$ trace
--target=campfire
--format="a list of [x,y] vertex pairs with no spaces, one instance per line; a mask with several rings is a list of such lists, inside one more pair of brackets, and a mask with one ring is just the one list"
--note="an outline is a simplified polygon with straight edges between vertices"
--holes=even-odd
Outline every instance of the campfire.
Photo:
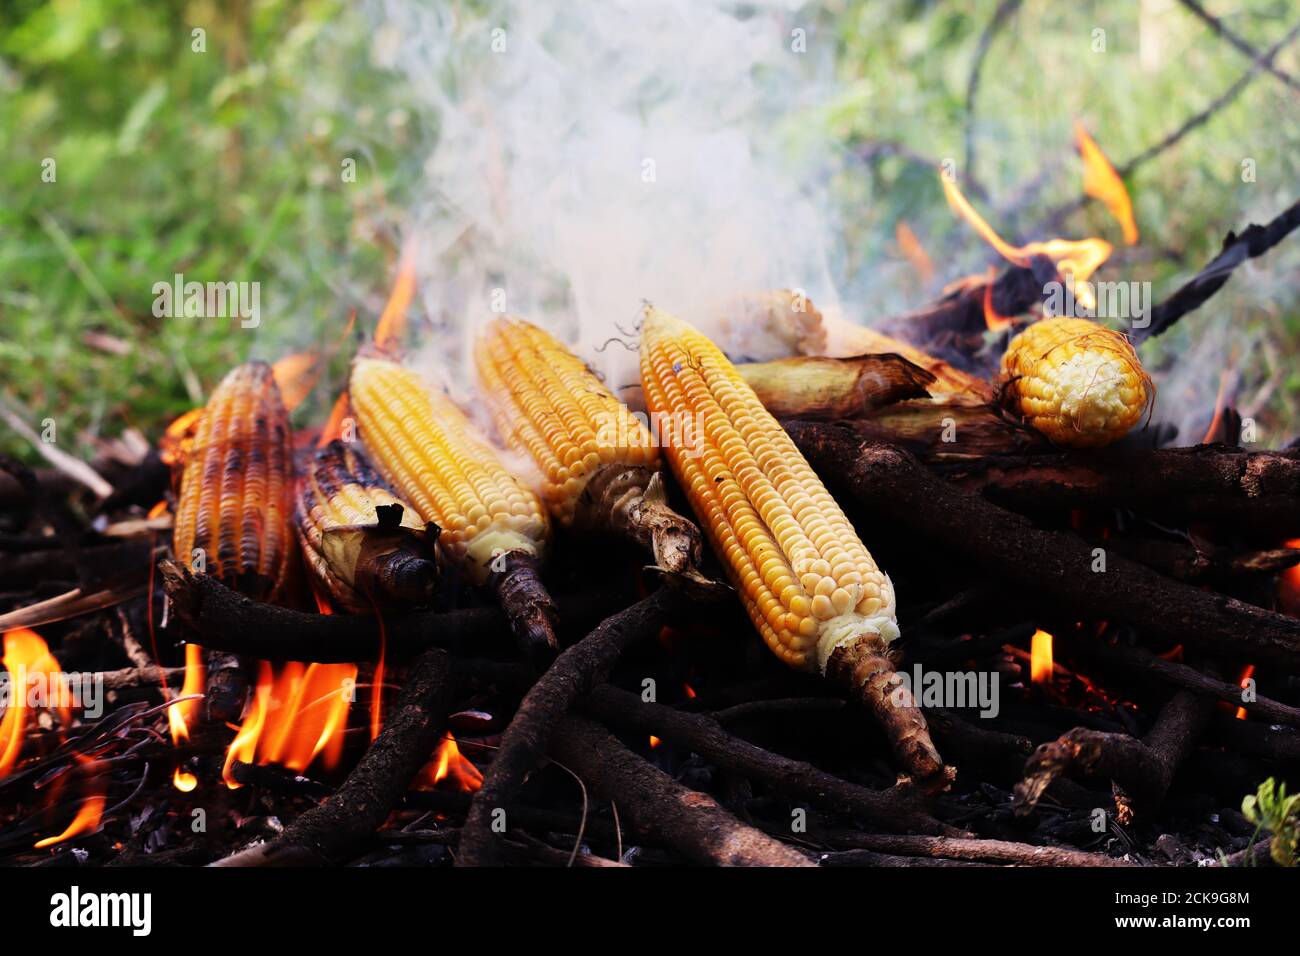
[[[1262,436],[1232,348],[1193,364],[1162,338],[1226,287],[1269,273],[1300,220],[1300,204],[1221,225],[1217,254],[1143,246],[1157,229],[1130,174],[1232,101],[1237,87],[1127,162],[1111,162],[1107,127],[1060,111],[1060,156],[1016,196],[977,176],[971,128],[962,165],[887,142],[862,147],[853,162],[901,158],[931,192],[942,223],[889,221],[892,262],[915,294],[873,310],[863,280],[814,238],[841,228],[804,185],[837,174],[783,154],[818,152],[759,103],[786,75],[694,53],[683,89],[631,41],[591,50],[543,17],[476,33],[408,4],[390,4],[372,54],[403,72],[412,109],[436,118],[438,144],[409,195],[364,194],[350,236],[379,250],[352,315],[328,320],[322,336],[264,335],[205,383],[179,363],[191,400],[77,458],[1,402],[0,412],[40,467],[0,454],[0,863],[22,867],[590,867],[763,866],[1234,868],[1295,865],[1300,823],[1300,437]],[[594,72],[529,83],[528,67],[567,62],[548,42],[638,81],[586,100]],[[206,317],[221,283],[186,282],[177,271],[154,318]],[[1262,54],[1194,3],[1183,3],[1264,74],[1295,88],[1274,57],[1297,31]],[[1021,215],[1070,161],[1077,198],[1032,225]],[[781,162],[722,127],[733,104],[781,142]],[[139,101],[112,143],[132,145],[170,94],[165,83]],[[1158,297],[1136,280],[1145,256],[1177,262],[1185,281]],[[254,330],[262,320],[260,284],[242,282],[224,320]],[[114,304],[53,219],[40,216],[91,296]],[[1002,2],[978,47],[967,96],[972,109],[989,44],[1020,4]],[[749,38],[767,27],[744,5],[707,14]],[[249,68],[223,93],[234,116],[263,75]],[[398,140],[417,125],[403,107],[384,120]],[[541,141],[552,124],[572,139]]]
[[[1236,865],[1281,859],[1295,833],[1268,831],[1240,807],[1299,755],[1300,462],[1291,451],[1246,451],[1222,390],[1203,444],[1173,448],[1145,424],[1159,396],[1134,347],[1206,300],[1241,260],[1261,254],[1300,223],[1300,207],[1227,239],[1222,255],[1126,335],[1083,316],[1097,303],[1090,281],[1112,250],[1102,239],[1006,244],[950,180],[942,181],[955,211],[1008,262],[1002,270],[957,281],[936,305],[867,328],[835,317],[792,290],[745,294],[720,306],[712,327],[720,341],[763,342],[768,353],[728,356],[696,328],[649,304],[640,328],[642,401],[630,408],[565,343],[524,318],[496,319],[477,339],[477,381],[490,424],[421,376],[403,351],[419,256],[405,256],[390,301],[327,420],[293,427],[289,413],[315,386],[321,354],[241,365],[134,460],[33,470],[5,462],[3,564],[9,610],[0,615],[9,695],[0,730],[0,846],[11,864],[77,851],[92,861],[242,865],[376,861],[608,866],[680,863],[787,865],[963,861],[1023,865]],[[1132,239],[1131,212],[1095,142],[1079,131],[1096,187]],[[1053,310],[1053,281],[1075,290],[1073,313]]]

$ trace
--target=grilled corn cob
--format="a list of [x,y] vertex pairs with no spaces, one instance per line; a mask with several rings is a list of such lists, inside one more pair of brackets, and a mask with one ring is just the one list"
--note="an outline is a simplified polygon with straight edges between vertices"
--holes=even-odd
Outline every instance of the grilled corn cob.
[[407,504],[396,497],[354,444],[333,440],[314,454],[311,467],[299,477],[294,516],[295,526],[308,566],[317,582],[341,608],[359,613],[373,609],[374,602],[418,604],[432,599],[437,570],[425,542],[431,545],[437,536],[437,526],[424,523]]
[[615,397],[583,362],[547,332],[524,320],[505,318],[492,321],[476,342],[476,365],[500,436],[511,449],[532,459],[541,475],[541,498],[559,525],[594,532],[612,531],[626,535],[651,550],[660,569],[699,582],[706,580],[698,571],[702,544],[697,527],[665,504],[658,451],[647,428]]
[[1129,341],[1121,334],[1080,318],[1050,318],[1034,323],[1010,341],[1001,365],[1004,402],[1029,425],[1059,445],[1078,448],[1102,447],[1119,439],[1138,423],[1148,406],[1153,385]]
[[[198,421],[190,447],[182,450],[180,488],[173,534],[173,554],[193,571],[207,573],[251,598],[275,602],[283,599],[288,588],[293,544],[289,516],[292,481],[291,429],[270,365],[251,361],[232,370],[214,390]],[[214,721],[239,719],[248,685],[237,657],[213,652],[208,654],[209,678],[206,695],[207,716]]]
[[416,373],[387,358],[362,356],[354,362],[349,389],[360,433],[376,469],[424,520],[440,527],[438,549],[445,562],[465,570],[473,582],[494,588],[526,652],[539,657],[558,647],[555,632],[556,611],[537,574],[548,535],[549,523],[539,499],[507,470],[461,410],[448,398],[431,390]]
[[818,671],[851,686],[885,727],[901,761],[916,777],[930,778],[945,772],[920,712],[905,689],[899,688],[887,645],[898,635],[893,586],[857,536],[851,524],[787,435],[717,347],[688,324],[648,305],[641,340],[641,375],[647,406],[653,412],[698,417],[697,447],[670,444],[666,455],[754,624],[770,648],[793,668]]

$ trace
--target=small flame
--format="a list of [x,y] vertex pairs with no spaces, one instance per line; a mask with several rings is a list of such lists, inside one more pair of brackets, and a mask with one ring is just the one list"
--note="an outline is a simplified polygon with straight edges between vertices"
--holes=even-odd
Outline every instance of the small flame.
[[1052,680],[1054,671],[1053,652],[1053,639],[1052,635],[1038,628],[1033,635],[1031,645],[1031,679],[1033,683],[1041,685],[1050,685]]
[[1222,426],[1224,413],[1228,402],[1229,385],[1234,379],[1234,374],[1231,368],[1225,368],[1220,374],[1213,415],[1201,440],[1202,445],[1218,440],[1235,437],[1217,435]]
[[896,226],[896,240],[903,255],[915,271],[923,284],[928,285],[933,283],[935,275],[935,268],[931,259],[914,232],[905,221],[899,220]]
[[169,503],[164,499],[156,503],[147,513],[147,519],[155,519],[166,515],[169,509]]
[[[205,670],[202,646],[188,642],[185,647],[185,676],[178,696],[185,697],[203,694],[205,689]],[[173,742],[177,744],[189,739],[189,725],[197,720],[202,702],[201,698],[185,700],[168,708],[169,725]]]
[[649,735],[649,745],[651,749],[656,748],[660,746],[661,742],[660,738],[654,735]]
[[377,324],[374,335],[374,345],[382,351],[391,352],[399,350],[401,341],[405,331],[408,311],[416,290],[416,270],[415,265],[417,245],[413,240],[403,252],[397,276],[389,298]]
[[320,376],[324,364],[320,352],[316,350],[309,350],[288,355],[276,361],[272,367],[273,375],[286,410],[290,412],[294,411],[310,394]]
[[991,331],[998,332],[1010,328],[1013,322],[1013,317],[1000,315],[996,310],[993,304],[993,294],[996,277],[996,270],[991,268],[984,286],[983,301],[983,310],[987,328]]
[[1125,244],[1134,245],[1139,237],[1130,197],[1122,179],[1096,143],[1089,135],[1082,123],[1075,121],[1076,142],[1084,164],[1083,188],[1086,195],[1097,199],[1104,203],[1121,227]]
[[481,788],[483,778],[482,774],[473,763],[463,756],[452,733],[447,733],[434,757],[426,766],[420,777],[420,785],[426,788],[435,787],[443,781],[448,779],[460,792],[474,792]]
[[164,463],[173,467],[178,466],[188,455],[193,443],[199,420],[205,410],[201,407],[191,410],[179,416],[167,427],[160,442],[160,456]]
[[[1255,665],[1249,663],[1245,667],[1237,685],[1244,690],[1249,686],[1249,683],[1255,671]],[[1235,715],[1236,719],[1243,720],[1247,719],[1248,713],[1245,707],[1238,707]]]
[[323,448],[334,440],[342,437],[344,424],[349,414],[350,406],[348,393],[345,389],[337,398],[327,421],[322,430],[317,442],[317,448]]
[[72,695],[57,659],[51,654],[45,641],[34,631],[27,628],[16,628],[3,634],[3,653],[0,663],[8,674],[8,704],[0,721],[0,779],[9,774],[18,761],[27,727],[28,691],[31,680],[43,678],[55,698],[50,701],[65,725],[71,720]]
[[354,664],[286,663],[277,674],[268,662],[262,662],[252,705],[228,750],[222,777],[232,790],[240,786],[230,773],[233,762],[278,764],[294,771],[304,771],[319,757],[323,766],[332,770],[341,758],[348,712],[354,695],[357,668]]
[[192,792],[197,786],[198,781],[196,776],[179,768],[174,771],[173,780],[173,785],[178,791],[185,792]]
[[34,844],[34,848],[41,849],[60,843],[84,833],[93,833],[99,826],[106,802],[104,792],[95,792],[84,800],[74,818],[63,832],[58,835],[40,840]]
[[941,176],[941,182],[950,207],[1001,255],[1014,265],[1027,268],[1033,255],[1044,255],[1052,261],[1058,272],[1073,288],[1075,298],[1083,306],[1090,309],[1095,307],[1095,298],[1086,280],[1109,258],[1113,247],[1103,239],[1095,238],[1074,241],[1058,239],[1015,246],[1004,241],[970,204],[958,187],[945,176]]

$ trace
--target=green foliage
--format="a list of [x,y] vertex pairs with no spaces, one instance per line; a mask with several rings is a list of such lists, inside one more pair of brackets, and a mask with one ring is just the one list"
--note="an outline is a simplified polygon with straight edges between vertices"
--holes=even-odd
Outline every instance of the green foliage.
[[1256,794],[1248,795],[1243,799],[1242,812],[1246,819],[1273,834],[1270,849],[1272,858],[1279,866],[1292,867],[1297,866],[1297,851],[1300,846],[1300,794],[1287,796],[1285,783],[1279,784],[1271,776],[1260,785]]
[[[230,365],[253,354],[270,358],[337,338],[349,313],[377,314],[393,269],[396,219],[421,180],[421,161],[437,131],[426,116],[408,111],[403,81],[378,62],[371,9],[346,0],[7,0],[0,10],[0,394],[35,422],[53,412],[85,456],[90,438],[136,425],[150,435],[202,396]],[[972,120],[982,209],[1012,242],[1038,238],[1043,213],[1079,194],[1080,180],[1070,127],[1080,117],[1110,156],[1121,162],[1164,136],[1241,76],[1248,61],[1175,4],[1160,6],[1156,27],[1141,22],[1143,4],[1026,2],[990,46]],[[966,89],[976,45],[997,4],[892,0],[826,0],[797,15],[811,24],[810,44],[834,44],[837,98],[808,115],[854,155],[880,142],[897,143],[926,158],[965,161]],[[1263,74],[1231,106],[1129,178],[1144,243],[1120,253],[1099,278],[1151,280],[1160,299],[1211,257],[1226,232],[1270,217],[1293,201],[1300,176],[1300,130],[1292,91]],[[850,164],[834,184],[848,211],[846,261],[834,264],[860,300],[876,302],[882,314],[922,305],[938,292],[921,286],[894,244],[895,226],[905,220],[922,238],[944,282],[985,268],[990,253],[948,211],[931,167],[896,155]],[[1300,261],[1293,238],[1150,350],[1157,365],[1189,351],[1214,328],[1232,329],[1226,350],[1253,386],[1271,382],[1257,409],[1263,444],[1282,444],[1300,423],[1300,378],[1292,369],[1300,321],[1294,277]],[[263,323],[256,332],[213,320],[168,321],[152,315],[152,286],[180,271],[187,279],[261,282]],[[1300,16],[1300,0],[1270,0],[1227,13],[1225,23],[1263,50]],[[1062,234],[1117,236],[1113,221],[1095,204],[1067,219]],[[1193,393],[1161,394],[1162,403],[1212,403],[1218,375],[1207,371]],[[320,415],[341,372],[342,356],[301,416]],[[0,429],[0,450],[32,455],[12,433]],[[342,159],[356,159],[357,183],[340,182]],[[1243,156],[1258,163],[1257,182],[1241,181]],[[1292,49],[1277,64],[1300,74],[1300,59]],[[1106,30],[1106,53],[1089,46],[1095,29]],[[56,181],[41,179],[45,159],[56,161]],[[206,30],[206,51],[194,50],[193,30]]]

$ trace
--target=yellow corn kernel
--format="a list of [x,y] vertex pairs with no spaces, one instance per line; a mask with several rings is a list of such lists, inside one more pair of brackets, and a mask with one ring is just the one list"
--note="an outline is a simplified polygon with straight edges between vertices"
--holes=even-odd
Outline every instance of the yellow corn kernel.
[[433,390],[414,372],[386,358],[362,357],[354,362],[349,389],[361,436],[377,470],[404,499],[410,502],[421,518],[442,528],[438,547],[448,560],[464,566],[476,584],[488,580],[495,557],[515,551],[540,558],[548,533],[548,519],[537,496],[509,472],[459,408],[447,397]]
[[270,365],[255,360],[232,369],[213,392],[199,420],[191,446],[184,456],[172,547],[178,560],[196,570],[202,570],[257,600],[277,600],[286,588],[293,551],[289,517],[292,481],[291,428]]
[[502,317],[491,322],[477,340],[475,354],[477,369],[501,439],[513,450],[530,457],[541,475],[541,495],[553,517],[564,526],[571,525],[579,499],[592,475],[605,464],[657,468],[658,454],[647,429],[580,359],[548,333],[527,321]]
[[1077,448],[1101,447],[1124,437],[1139,421],[1148,407],[1153,386],[1133,347],[1122,334],[1081,318],[1050,318],[1032,324],[1010,341],[1002,360],[1001,373],[1006,404],[1028,424],[1058,445]]
[[648,306],[641,339],[641,374],[647,408],[654,414],[691,417],[695,423],[688,441],[669,445],[665,454],[754,623],[772,650],[793,667],[824,671],[835,648],[869,634],[885,643],[898,635],[892,584],[862,543],[845,515],[777,421],[770,415],[721,351],[690,325]]

